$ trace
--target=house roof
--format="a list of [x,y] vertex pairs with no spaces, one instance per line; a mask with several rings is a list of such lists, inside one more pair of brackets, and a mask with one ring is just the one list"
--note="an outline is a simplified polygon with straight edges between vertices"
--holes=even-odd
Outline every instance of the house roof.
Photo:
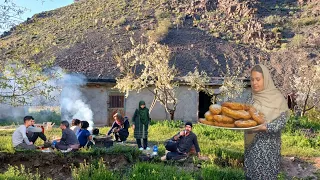
[[[160,43],[168,45],[171,51],[171,59],[170,63],[178,69],[180,78],[196,68],[200,71],[206,71],[209,77],[219,78],[226,72],[227,62],[230,68],[244,67],[244,70],[248,69],[253,65],[263,59],[268,59],[268,56],[262,52],[252,47],[244,47],[239,45],[215,38],[200,29],[191,27],[187,27],[179,29],[171,29],[166,37]],[[120,75],[120,73],[113,59],[112,53],[105,51],[105,47],[112,46],[106,37],[98,33],[92,33],[84,42],[75,44],[72,48],[66,49],[57,53],[56,60],[57,65],[72,72],[82,73],[87,76],[90,82],[115,82],[115,78]],[[122,43],[128,49],[130,48],[131,44],[123,38],[124,39]],[[216,78],[214,82],[218,82]]]

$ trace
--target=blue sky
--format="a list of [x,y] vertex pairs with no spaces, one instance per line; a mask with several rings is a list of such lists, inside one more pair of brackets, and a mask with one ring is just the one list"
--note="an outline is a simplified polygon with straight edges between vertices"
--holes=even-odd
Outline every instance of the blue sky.
[[[51,10],[68,5],[73,3],[73,0],[14,0],[15,3],[20,6],[24,7],[28,9],[21,17],[24,21],[25,20],[29,17],[31,17],[35,14],[45,11]],[[43,1],[45,2],[42,2]]]
[[[35,14],[45,11],[47,11],[55,9],[72,4],[73,2],[73,0],[11,0],[18,6],[20,6],[28,9],[18,18],[20,19],[23,21],[24,21],[31,17]],[[10,29],[0,29],[0,34],[4,31],[8,30]],[[2,2],[0,2],[2,5],[3,1],[0,0]]]

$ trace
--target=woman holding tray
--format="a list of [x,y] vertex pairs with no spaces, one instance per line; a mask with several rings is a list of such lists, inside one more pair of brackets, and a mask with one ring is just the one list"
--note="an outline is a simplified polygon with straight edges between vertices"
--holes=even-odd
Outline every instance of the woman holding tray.
[[251,71],[251,82],[253,107],[257,109],[260,112],[264,114],[266,123],[256,129],[245,131],[245,158],[244,162],[246,179],[253,180],[261,179],[266,180],[276,179],[280,169],[280,162],[281,156],[280,152],[281,148],[281,130],[285,125],[288,117],[289,117],[287,104],[285,98],[275,86],[268,69],[264,65],[260,64],[253,67]]

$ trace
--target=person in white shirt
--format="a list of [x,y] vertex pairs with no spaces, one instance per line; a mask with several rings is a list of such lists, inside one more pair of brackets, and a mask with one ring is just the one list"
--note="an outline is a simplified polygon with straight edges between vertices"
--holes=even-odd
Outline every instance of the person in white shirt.
[[32,143],[34,142],[30,142],[26,134],[26,130],[30,125],[31,127],[32,122],[31,122],[33,118],[32,116],[25,116],[24,119],[24,125],[22,125],[15,130],[12,136],[12,140],[13,146],[15,149],[27,149],[31,150],[36,149],[36,146]]
[[69,128],[73,131],[75,131],[73,132],[77,135],[78,132],[81,128],[81,121],[78,119],[72,119],[72,126]]

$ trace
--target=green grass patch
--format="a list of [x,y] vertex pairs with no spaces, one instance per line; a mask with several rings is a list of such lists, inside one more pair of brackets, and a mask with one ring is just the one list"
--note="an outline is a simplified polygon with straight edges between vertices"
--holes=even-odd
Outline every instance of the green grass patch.
[[110,171],[106,165],[104,163],[102,159],[101,160],[91,163],[92,164],[81,163],[79,168],[73,168],[72,173],[73,179],[78,180],[89,180],[87,179],[96,180],[100,180],[105,179],[112,180],[116,180],[120,179],[120,175],[115,172]]
[[[3,180],[24,180],[29,179],[36,180],[40,180],[40,174],[38,173],[33,173],[33,174],[28,171],[22,164],[20,167],[21,168],[14,166],[9,166],[8,170],[0,175],[0,179]],[[42,177],[41,179],[43,179]]]

